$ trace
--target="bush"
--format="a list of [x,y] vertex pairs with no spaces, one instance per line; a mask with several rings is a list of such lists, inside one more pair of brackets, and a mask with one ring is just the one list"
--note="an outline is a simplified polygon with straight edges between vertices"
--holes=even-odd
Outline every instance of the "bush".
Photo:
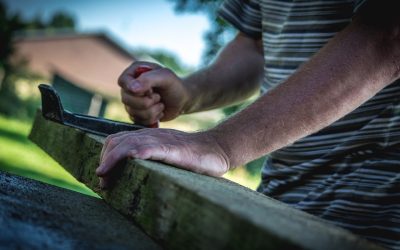
[[[40,104],[40,99],[38,94],[32,94],[33,90],[32,90],[30,94],[25,96],[21,96],[17,89],[17,83],[21,81],[21,79],[25,79],[25,81],[30,83],[33,82],[36,77],[25,72],[21,75],[21,71],[13,70],[11,72],[7,72],[0,86],[0,114],[9,117],[16,118],[24,120],[30,120],[35,116],[36,110]],[[37,89],[34,84],[30,84],[30,89]]]

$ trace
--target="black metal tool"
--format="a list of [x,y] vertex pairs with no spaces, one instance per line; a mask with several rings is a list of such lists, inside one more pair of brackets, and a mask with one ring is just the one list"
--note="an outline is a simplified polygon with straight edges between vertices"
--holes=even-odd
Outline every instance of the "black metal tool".
[[64,110],[59,96],[53,87],[44,84],[40,84],[39,89],[41,93],[42,105],[42,114],[46,119],[65,125],[79,129],[83,131],[98,135],[105,136],[116,133],[124,131],[132,131],[140,129],[145,128],[144,126],[115,121],[107,119],[74,113]]

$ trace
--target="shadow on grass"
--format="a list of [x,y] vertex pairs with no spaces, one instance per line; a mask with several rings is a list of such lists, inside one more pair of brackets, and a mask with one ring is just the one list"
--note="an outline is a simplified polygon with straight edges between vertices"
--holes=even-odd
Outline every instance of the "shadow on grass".
[[2,137],[13,140],[24,143],[28,142],[28,137],[20,132],[7,130],[8,129],[2,128],[0,126],[0,137]]

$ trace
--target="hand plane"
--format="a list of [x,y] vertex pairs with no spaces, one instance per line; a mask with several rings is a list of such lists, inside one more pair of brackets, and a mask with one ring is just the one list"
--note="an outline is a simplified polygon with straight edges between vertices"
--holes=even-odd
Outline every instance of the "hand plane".
[[64,109],[62,105],[61,100],[55,89],[49,85],[41,84],[39,88],[41,94],[42,104],[42,114],[44,118],[70,127],[76,128],[83,131],[102,136],[106,136],[120,132],[125,131],[132,131],[145,128],[144,126],[138,125],[115,121],[103,118],[73,113]]

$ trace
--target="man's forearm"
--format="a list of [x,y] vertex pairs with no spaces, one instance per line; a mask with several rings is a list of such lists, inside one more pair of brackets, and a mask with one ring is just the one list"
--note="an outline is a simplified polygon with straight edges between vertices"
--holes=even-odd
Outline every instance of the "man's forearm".
[[207,110],[236,103],[244,100],[256,92],[259,88],[261,81],[264,61],[262,51],[262,44],[261,40],[255,40],[239,33],[236,38],[225,47],[214,62],[210,66],[191,75],[184,80],[185,85],[189,91],[190,95],[189,101],[184,109],[184,113],[189,113]]
[[366,26],[363,22],[355,21],[335,37],[308,62],[304,65],[284,83],[269,92],[237,115],[210,131],[217,140],[228,156],[231,168],[237,166],[287,145],[301,138],[317,131],[329,125],[352,111],[372,97],[383,88],[399,77],[400,47],[398,25],[385,29],[373,26]]

